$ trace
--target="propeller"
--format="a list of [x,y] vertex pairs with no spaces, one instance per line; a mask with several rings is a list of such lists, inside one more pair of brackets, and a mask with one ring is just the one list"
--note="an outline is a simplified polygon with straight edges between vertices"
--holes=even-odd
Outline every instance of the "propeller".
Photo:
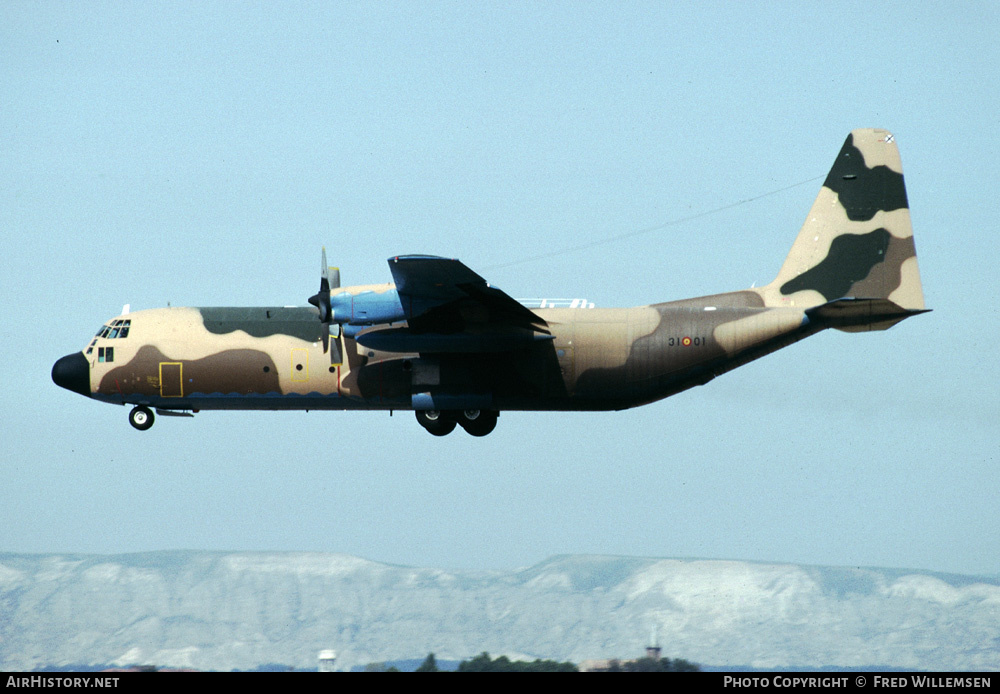
[[324,353],[329,351],[330,328],[333,322],[333,313],[330,295],[332,288],[340,288],[339,268],[327,266],[325,247],[323,247],[321,262],[321,279],[319,292],[308,299],[309,303],[317,307],[319,314],[319,318],[323,326],[322,337]]

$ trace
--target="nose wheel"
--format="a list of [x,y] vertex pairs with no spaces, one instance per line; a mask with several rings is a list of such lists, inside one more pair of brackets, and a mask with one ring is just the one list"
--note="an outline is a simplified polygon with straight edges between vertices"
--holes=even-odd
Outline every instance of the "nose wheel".
[[129,423],[136,429],[142,431],[148,430],[154,424],[154,414],[150,409],[144,406],[135,406],[129,414]]

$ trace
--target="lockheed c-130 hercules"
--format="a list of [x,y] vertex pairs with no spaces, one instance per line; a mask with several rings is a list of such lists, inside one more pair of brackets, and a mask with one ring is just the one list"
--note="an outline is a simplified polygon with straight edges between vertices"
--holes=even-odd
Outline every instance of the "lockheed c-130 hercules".
[[140,431],[152,426],[154,413],[186,416],[202,410],[374,409],[415,411],[419,423],[433,435],[448,435],[458,425],[474,436],[490,434],[503,410],[566,411],[620,410],[666,398],[828,328],[850,331],[884,330],[925,309],[899,153],[893,136],[885,130],[859,129],[848,136],[775,280],[758,288],[630,308],[601,309],[581,301],[568,305],[515,301],[457,260],[418,255],[394,256],[388,262],[394,283],[340,288],[338,275],[323,255],[320,291],[309,299],[312,307],[166,308],[125,312],[105,324],[84,350],[59,359],[51,372],[56,384],[101,402],[134,405],[128,420]]

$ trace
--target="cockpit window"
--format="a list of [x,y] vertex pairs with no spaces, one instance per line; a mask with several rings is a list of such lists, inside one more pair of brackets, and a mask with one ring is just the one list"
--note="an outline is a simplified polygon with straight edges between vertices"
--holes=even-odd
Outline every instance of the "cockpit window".
[[128,337],[130,329],[130,319],[119,320],[114,321],[110,324],[102,326],[96,335],[97,337],[111,339]]
[[114,361],[114,347],[98,347],[98,363],[110,363]]

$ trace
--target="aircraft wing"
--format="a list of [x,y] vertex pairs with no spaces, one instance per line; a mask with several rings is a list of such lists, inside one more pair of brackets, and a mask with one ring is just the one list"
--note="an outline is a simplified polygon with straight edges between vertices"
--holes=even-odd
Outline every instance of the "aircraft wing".
[[489,285],[486,280],[457,260],[431,256],[409,255],[390,258],[388,262],[410,332],[446,334],[465,333],[486,334],[525,330],[546,334],[551,334],[545,321],[502,291]]

